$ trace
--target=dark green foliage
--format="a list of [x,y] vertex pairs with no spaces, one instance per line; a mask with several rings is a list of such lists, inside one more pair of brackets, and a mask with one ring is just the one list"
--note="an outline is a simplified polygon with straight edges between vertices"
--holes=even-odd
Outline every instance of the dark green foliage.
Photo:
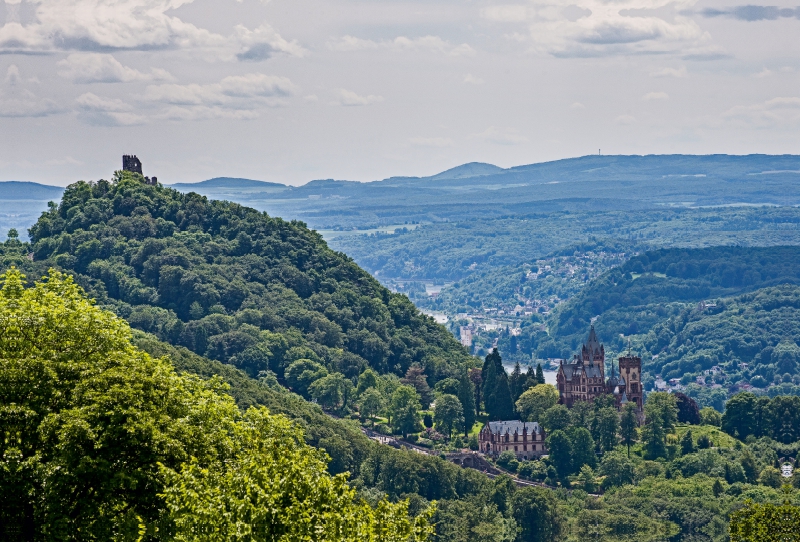
[[681,449],[681,453],[684,455],[692,453],[695,451],[695,447],[691,430],[687,430],[682,437],[680,443]]
[[770,399],[766,397],[760,397],[748,392],[736,394],[728,401],[725,412],[722,417],[722,428],[726,433],[744,440],[750,435],[757,437],[765,436],[786,444],[800,440],[800,396],[780,396]]
[[623,444],[626,446],[628,457],[630,457],[630,446],[635,442],[638,435],[638,420],[636,406],[631,403],[627,403],[623,409],[620,418],[620,436]]
[[595,468],[597,464],[597,457],[595,451],[595,443],[590,432],[586,428],[580,427],[572,427],[566,432],[570,440],[572,455],[572,473],[580,471],[583,466],[587,465],[592,468]]
[[[800,247],[747,248],[743,247],[715,247],[700,249],[663,249],[639,255],[595,280],[560,310],[551,333],[562,340],[568,336],[584,334],[593,316],[601,315],[594,324],[599,334],[616,337],[620,334],[646,333],[669,314],[662,308],[665,304],[679,302],[697,302],[713,297],[735,295],[772,285],[788,283],[800,284],[800,267],[796,263],[800,257]],[[629,316],[634,310],[638,316],[632,323]]]
[[697,404],[693,399],[682,393],[678,392],[674,394],[676,398],[676,405],[678,409],[678,414],[677,418],[679,423],[686,423],[696,425],[701,423],[700,410]]
[[458,384],[457,396],[462,405],[464,421],[464,432],[466,436],[469,433],[474,425],[476,420],[475,407],[475,391],[466,369],[462,369],[459,375]]
[[508,376],[503,368],[501,356],[495,348],[491,353],[486,356],[484,363],[482,372],[483,378],[483,393],[486,412],[491,420],[507,420],[512,419],[514,411]]
[[564,431],[557,430],[547,436],[546,443],[549,455],[549,460],[555,468],[558,475],[562,480],[573,472],[573,463],[572,458],[573,454],[572,443],[570,439]]
[[527,487],[517,490],[512,499],[513,516],[519,527],[520,531],[516,540],[520,542],[558,542],[564,535],[565,522],[557,500],[553,493],[544,489]]
[[434,382],[470,363],[467,353],[445,329],[420,313],[405,296],[390,293],[345,255],[331,251],[317,234],[300,222],[287,222],[230,202],[211,201],[201,196],[143,184],[126,172],[118,182],[77,183],[68,187],[60,205],[43,214],[30,231],[36,270],[55,265],[74,274],[90,295],[128,319],[133,326],[202,355],[233,364],[253,375],[268,368],[280,376],[292,360],[303,358],[322,363],[330,371],[355,379],[365,367],[402,376],[416,362]]
[[541,363],[538,363],[536,369],[536,373],[535,377],[538,384],[544,384],[545,380]]

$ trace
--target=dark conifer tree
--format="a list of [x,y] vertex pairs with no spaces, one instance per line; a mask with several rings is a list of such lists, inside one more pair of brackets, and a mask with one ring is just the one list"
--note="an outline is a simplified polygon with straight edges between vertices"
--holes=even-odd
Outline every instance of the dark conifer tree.
[[462,404],[464,419],[465,436],[469,434],[476,420],[475,396],[474,387],[466,370],[460,374],[459,381],[458,397]]
[[536,378],[537,384],[545,384],[545,380],[541,363],[539,363],[538,365],[537,363],[536,374]]
[[482,369],[474,368],[469,370],[469,378],[473,386],[474,394],[474,407],[476,416],[480,415],[483,392],[483,384]]
[[497,366],[494,357],[500,358],[495,348],[491,353],[486,356],[482,372],[483,399],[485,412],[490,413],[495,411],[495,398],[497,375]]
[[509,379],[509,384],[513,403],[517,400],[523,391],[526,379],[526,376],[522,373],[520,364],[517,361]]
[[514,413],[514,405],[511,394],[508,376],[503,369],[497,374],[494,398],[494,413],[489,412],[491,419],[502,420],[508,420],[513,419]]

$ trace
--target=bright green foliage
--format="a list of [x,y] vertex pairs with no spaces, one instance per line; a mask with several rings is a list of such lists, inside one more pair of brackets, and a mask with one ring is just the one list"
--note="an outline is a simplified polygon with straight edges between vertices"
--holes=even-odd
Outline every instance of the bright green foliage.
[[358,408],[362,419],[367,418],[371,418],[378,414],[384,407],[385,402],[382,394],[376,388],[368,388],[365,392],[360,395]]
[[722,415],[716,409],[709,407],[705,407],[700,410],[700,417],[702,425],[712,425],[717,427],[721,426],[722,420]]
[[453,430],[462,430],[464,423],[464,411],[460,401],[455,395],[447,394],[437,395],[433,419],[437,429],[448,437],[448,440],[452,435]]
[[392,423],[395,429],[406,437],[408,433],[417,431],[421,420],[421,416],[419,412],[422,407],[417,392],[413,387],[406,385],[402,385],[394,391],[391,399],[389,408],[392,416]]
[[356,394],[360,395],[364,393],[367,389],[372,388],[378,388],[378,375],[375,371],[370,368],[367,368],[359,375],[358,382],[356,389]]
[[113,539],[166,540],[294,540],[314,532],[315,540],[421,540],[427,531],[425,515],[409,521],[403,504],[382,503],[375,509],[356,501],[343,476],[332,477],[325,471],[326,455],[304,444],[302,433],[286,419],[255,408],[242,415],[217,378],[209,381],[178,375],[166,359],[156,359],[132,346],[130,329],[121,319],[90,304],[71,280],[55,272],[33,287],[25,290],[22,276],[14,269],[4,275],[0,303],[0,431],[3,436],[0,487],[0,516],[4,540],[109,540]]
[[763,504],[748,502],[745,507],[731,514],[730,529],[730,542],[795,542],[800,541],[800,508],[787,503],[780,505],[768,503]]
[[555,405],[558,401],[558,392],[554,386],[547,384],[540,384],[529,389],[522,394],[516,404],[516,408],[523,420],[539,422],[544,412]]
[[592,468],[588,465],[583,465],[580,469],[578,477],[578,481],[582,489],[588,493],[594,493],[597,489],[596,485],[596,481],[595,474]]

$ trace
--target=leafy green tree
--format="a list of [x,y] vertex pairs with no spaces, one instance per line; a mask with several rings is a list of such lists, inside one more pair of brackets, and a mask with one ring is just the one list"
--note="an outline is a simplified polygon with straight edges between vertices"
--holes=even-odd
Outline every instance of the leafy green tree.
[[445,394],[458,395],[459,386],[459,382],[457,379],[450,377],[441,380],[437,382],[434,388],[437,393],[441,394]]
[[335,411],[342,411],[346,409],[353,393],[354,387],[350,380],[340,373],[334,373],[325,376],[313,382],[309,388],[309,394],[322,406]]
[[745,392],[734,395],[726,404],[725,412],[722,416],[721,424],[722,430],[731,435],[743,440],[748,436],[757,432],[758,401],[755,395],[749,392]]
[[733,512],[730,517],[729,532],[731,542],[783,542],[796,540],[800,529],[800,507],[785,502],[781,505],[766,503],[761,504],[748,501],[745,507]]
[[775,488],[780,488],[783,482],[780,470],[772,466],[766,466],[761,472],[758,480],[759,484]]
[[596,412],[593,422],[594,435],[602,451],[605,452],[612,450],[616,447],[618,439],[617,435],[619,427],[619,415],[615,408],[611,407],[603,407]]
[[25,290],[22,274],[13,269],[1,277],[0,314],[4,332],[0,337],[0,468],[0,527],[4,540],[239,540],[245,531],[249,540],[420,540],[430,531],[426,514],[410,520],[406,503],[377,502],[374,508],[359,501],[344,476],[331,476],[326,470],[327,456],[306,444],[301,430],[286,418],[255,407],[242,414],[218,378],[207,380],[178,374],[167,359],[152,357],[131,345],[131,330],[124,321],[90,303],[71,279],[52,271],[44,281]]
[[541,384],[529,389],[522,394],[516,404],[516,408],[523,420],[539,422],[544,412],[553,406],[558,403],[558,393],[554,386],[547,384]]
[[636,406],[631,403],[627,403],[623,409],[620,418],[620,435],[623,443],[626,447],[628,457],[630,457],[630,448],[632,444],[634,444],[638,436],[638,418]]
[[571,422],[571,418],[569,410],[566,406],[557,404],[544,411],[541,417],[541,422],[547,432],[551,432],[555,430],[566,430]]
[[651,458],[665,457],[666,453],[666,435],[673,429],[677,419],[677,410],[675,398],[671,394],[664,392],[654,392],[649,394],[645,406],[645,416],[646,424],[642,431],[642,439],[647,456]]
[[700,414],[701,424],[706,425],[710,425],[720,427],[722,420],[722,416],[716,409],[709,407],[705,407],[700,410]]
[[360,396],[362,394],[367,390],[371,388],[378,389],[378,382],[379,376],[372,368],[366,368],[359,376],[356,390],[356,394]]
[[747,483],[756,483],[760,475],[760,471],[752,454],[749,450],[745,449],[742,454],[740,460],[746,479]]
[[560,479],[564,480],[572,473],[573,463],[573,454],[572,443],[567,435],[564,431],[556,430],[547,437],[545,442],[549,456],[549,460],[555,468]]
[[580,470],[583,465],[587,465],[592,468],[595,468],[597,464],[597,457],[595,451],[595,443],[590,433],[586,428],[580,427],[572,427],[567,430],[567,434],[570,440],[572,453],[572,472]]
[[589,465],[585,464],[581,468],[578,476],[578,481],[583,490],[589,493],[593,493],[597,490],[596,483],[596,479],[594,471]]
[[392,415],[392,423],[396,431],[401,433],[405,438],[409,433],[417,431],[421,420],[420,411],[422,407],[417,392],[413,387],[406,385],[402,385],[395,390],[391,398],[390,407]]
[[588,429],[591,428],[594,416],[594,410],[592,405],[587,402],[576,402],[570,410],[571,420],[571,425],[583,427]]
[[406,372],[405,377],[401,380],[404,385],[412,386],[416,391],[419,397],[421,404],[427,409],[433,398],[432,392],[428,384],[424,369],[419,363],[413,363]]
[[681,450],[681,455],[686,455],[694,452],[695,448],[692,434],[691,430],[687,430],[682,437],[680,442]]
[[359,399],[359,413],[362,419],[371,419],[379,413],[385,407],[385,402],[382,394],[376,389],[372,387],[366,389],[366,391],[362,393]]
[[328,372],[322,364],[308,359],[297,359],[288,366],[285,371],[286,380],[290,387],[297,393],[305,397],[309,397],[309,387],[316,381],[326,376]]
[[442,394],[437,396],[435,403],[434,416],[434,422],[438,430],[446,434],[449,440],[454,429],[459,430],[463,427],[464,421],[464,412],[460,401],[455,395],[447,394]]
[[519,462],[514,452],[509,450],[505,450],[498,456],[497,461],[497,465],[511,472],[516,472]]
[[563,539],[566,533],[566,522],[557,500],[553,493],[545,489],[528,487],[517,490],[512,499],[512,514],[519,528],[518,542],[557,542]]
[[633,463],[623,454],[616,451],[605,453],[602,459],[600,467],[600,471],[605,477],[603,481],[603,487],[606,488],[625,485],[626,484],[632,484],[634,480],[635,472]]

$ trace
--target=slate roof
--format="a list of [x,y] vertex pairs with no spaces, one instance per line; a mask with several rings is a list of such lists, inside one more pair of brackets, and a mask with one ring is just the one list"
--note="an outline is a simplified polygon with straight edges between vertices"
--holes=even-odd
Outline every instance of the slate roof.
[[516,420],[510,421],[493,421],[488,422],[488,426],[491,433],[497,435],[512,434],[516,431],[520,436],[523,432],[523,429],[527,429],[527,433],[530,434],[536,433],[538,434],[542,433],[541,426],[536,422],[524,422]]
[[585,370],[588,378],[600,378],[602,375],[599,365],[585,365],[575,358],[572,363],[562,365],[566,382],[571,382],[575,374]]

